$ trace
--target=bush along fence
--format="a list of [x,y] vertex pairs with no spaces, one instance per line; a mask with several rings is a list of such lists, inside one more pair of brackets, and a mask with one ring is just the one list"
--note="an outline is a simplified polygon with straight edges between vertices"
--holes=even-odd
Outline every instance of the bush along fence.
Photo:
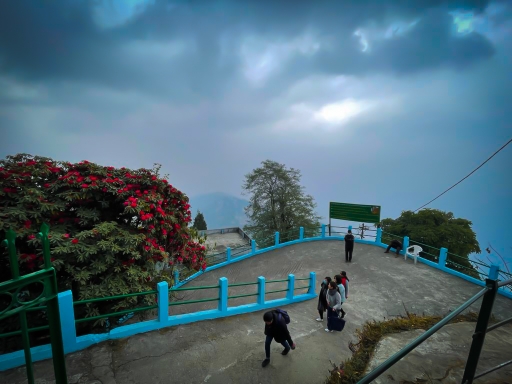
[[[71,291],[59,293],[58,298],[65,352],[68,353],[84,349],[94,344],[108,340],[126,337],[171,326],[253,312],[290,304],[316,298],[315,288],[316,284],[315,272],[311,272],[309,277],[297,278],[293,275],[284,280],[266,281],[264,277],[259,277],[257,282],[229,284],[227,278],[220,278],[218,285],[202,287],[182,287],[187,283],[204,273],[274,250],[287,246],[306,242],[328,240],[343,240],[347,227],[328,228],[325,224],[318,228],[297,228],[281,233],[277,232],[272,236],[257,242],[252,238],[250,246],[244,246],[232,249],[227,248],[226,252],[208,256],[208,266],[205,270],[193,274],[180,281],[180,271],[174,271],[174,284],[170,289],[166,282],[158,283],[156,290],[125,295],[77,301],[73,301]],[[426,250],[418,257],[418,262],[466,280],[480,286],[485,286],[485,282],[467,274],[464,268],[454,269],[455,258],[460,256],[450,254],[446,248],[432,248],[413,241],[406,237],[401,237],[384,232],[379,228],[373,231],[367,231],[364,238],[356,238],[354,242],[386,248],[391,238],[398,238],[403,244],[401,256],[410,245],[417,244]],[[90,302],[121,299],[130,296],[142,296],[155,295],[157,304],[79,319],[75,319],[73,308]],[[156,312],[154,319],[121,326],[113,329],[106,333],[77,336],[76,325],[85,322],[121,315],[130,316],[138,312],[152,313]],[[200,290],[217,291],[217,295],[211,298],[185,301],[169,301],[169,297],[174,293],[190,290]],[[172,308],[178,305],[196,304],[204,302],[217,302],[217,308],[185,314],[172,315]],[[23,351],[0,355],[0,371],[24,365]],[[228,296],[228,288],[253,284],[258,287],[256,293]],[[51,358],[51,351],[48,345],[31,348],[34,361]],[[500,279],[506,280],[512,276],[500,270],[498,266],[482,264],[482,267],[488,268],[488,273],[478,272],[483,277],[499,275]],[[229,300],[252,296],[256,298],[256,302],[232,307],[228,305]],[[287,282],[287,289],[266,290],[266,284]],[[512,299],[512,290],[507,286],[498,289],[499,294]],[[264,295],[282,293],[286,292],[285,297],[267,301]],[[294,286],[298,280],[305,280],[301,287]],[[298,289],[307,289],[307,293],[295,294]]]
[[[175,271],[173,287],[169,287],[167,282],[159,282],[155,291],[139,292],[122,295],[73,301],[72,291],[58,293],[58,304],[64,350],[66,354],[84,349],[94,344],[109,340],[121,338],[172,326],[242,314],[273,308],[316,298],[316,272],[310,272],[308,277],[297,277],[291,273],[287,279],[267,281],[262,275],[254,282],[229,284],[228,279],[224,277],[220,278],[217,285],[211,286],[181,287],[204,272],[194,274],[183,281],[179,281],[179,272]],[[150,298],[155,304],[82,318],[75,318],[75,308],[92,303],[126,299],[127,297]],[[82,323],[123,316],[130,317],[135,313],[146,313],[150,320],[124,325],[111,329],[108,333],[92,334],[77,336],[77,327]],[[25,352],[21,350],[0,355],[0,371],[25,365]],[[256,250],[256,243],[252,240],[251,247],[243,255],[233,258],[229,247],[225,253],[225,260],[206,269],[207,272],[236,261],[265,252],[272,249]],[[172,314],[175,306],[204,303],[215,302],[217,308],[182,314]],[[172,299],[175,294],[182,291],[193,291],[196,290],[208,290],[210,298],[185,301],[177,301]],[[51,345],[42,345],[30,348],[32,362],[52,358]],[[238,287],[255,285],[255,292],[235,295],[229,295],[229,289]],[[235,306],[229,306],[229,300],[254,297],[254,301],[248,298],[249,303]],[[0,338],[15,336],[22,332],[17,331],[0,334]],[[286,289],[275,289],[273,283],[286,284]],[[274,299],[266,299],[270,294],[284,297]],[[45,327],[28,329],[29,333],[37,331]],[[44,311],[44,307],[35,308]]]

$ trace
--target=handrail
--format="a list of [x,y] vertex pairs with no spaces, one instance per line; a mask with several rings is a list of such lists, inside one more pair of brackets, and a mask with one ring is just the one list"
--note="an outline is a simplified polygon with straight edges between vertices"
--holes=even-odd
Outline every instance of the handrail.
[[73,302],[73,305],[85,304],[88,303],[105,301],[109,300],[113,300],[122,299],[130,297],[141,296],[156,294],[158,294],[157,293],[156,289],[152,291],[138,292],[120,295],[112,296],[97,298],[88,299],[76,301]]
[[415,339],[399,351],[382,363],[357,383],[358,384],[365,384],[369,383],[378,377],[392,366],[395,364],[431,336],[448,323],[454,318],[470,306],[492,288],[486,287],[480,291],[432,327],[427,331]]
[[481,377],[487,374],[504,367],[512,363],[512,360],[509,360],[509,361],[502,363],[481,373],[477,375],[475,375],[474,379],[480,378]]
[[511,322],[512,322],[512,317],[509,318],[493,325],[487,328],[486,333],[488,333],[495,329],[496,329]]
[[502,287],[503,286],[512,284],[512,279],[509,279],[504,281],[498,282],[498,287]]

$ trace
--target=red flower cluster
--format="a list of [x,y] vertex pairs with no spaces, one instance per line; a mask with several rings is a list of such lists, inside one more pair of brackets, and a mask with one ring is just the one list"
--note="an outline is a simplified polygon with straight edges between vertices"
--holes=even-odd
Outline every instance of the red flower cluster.
[[[85,230],[90,230],[98,222],[77,216],[78,209],[95,210],[99,215],[99,222],[115,219],[121,226],[133,226],[147,237],[140,246],[140,250],[147,258],[159,261],[168,260],[170,264],[174,263],[173,257],[195,269],[198,265],[203,269],[205,248],[191,241],[186,223],[191,222],[190,204],[183,193],[149,170],[141,169],[135,171],[124,168],[103,167],[85,161],[75,164],[33,159],[20,157],[21,161],[5,162],[0,169],[0,190],[4,192],[4,198],[15,201],[24,196],[30,188],[38,188],[40,195],[36,195],[37,204],[27,208],[33,210],[38,208],[38,204],[54,205],[57,209],[47,210],[42,220],[48,222],[58,237],[71,241],[71,244],[79,244],[79,239],[73,237]],[[33,219],[15,223],[19,227],[23,225],[27,230],[33,227]],[[44,176],[44,182],[36,185],[37,176]],[[30,235],[27,239],[32,240],[36,236]],[[134,216],[139,219],[132,222]]]

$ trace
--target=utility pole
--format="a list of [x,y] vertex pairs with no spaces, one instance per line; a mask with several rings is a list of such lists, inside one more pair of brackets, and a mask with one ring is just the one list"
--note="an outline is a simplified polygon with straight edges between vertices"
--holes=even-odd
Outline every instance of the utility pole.
[[363,239],[364,237],[364,232],[365,230],[369,230],[370,228],[364,225],[366,224],[362,223],[364,224],[360,225],[358,229],[360,230],[360,238]]

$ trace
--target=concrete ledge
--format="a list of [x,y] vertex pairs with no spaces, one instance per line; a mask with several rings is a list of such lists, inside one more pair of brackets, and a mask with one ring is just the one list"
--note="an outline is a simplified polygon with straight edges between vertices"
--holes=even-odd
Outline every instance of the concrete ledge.
[[[147,321],[128,325],[117,328],[106,334],[95,334],[76,337],[74,333],[74,316],[70,292],[59,293],[59,307],[63,306],[60,312],[66,353],[78,351],[103,341],[125,337],[140,333],[152,331],[171,326],[219,318],[258,311],[278,306],[282,306],[316,298],[316,293],[310,291],[309,293],[295,296],[291,299],[286,298],[228,308],[224,310],[211,310],[182,315],[170,316],[166,319]],[[240,256],[207,268],[204,272],[198,272],[177,284],[172,288],[178,288],[207,272],[262,254],[285,247],[306,242],[323,241],[344,241],[344,236],[325,236],[325,229],[323,235],[316,237],[298,239],[259,250],[255,250],[255,242],[252,240],[252,247],[247,254]],[[431,267],[460,278],[479,286],[485,286],[485,282],[448,268],[443,265],[418,257],[418,261]],[[24,365],[25,363],[23,350],[7,354],[0,355],[0,371]],[[49,345],[31,348],[33,361],[37,361],[51,358],[51,350]],[[355,239],[355,243],[370,245],[386,249],[387,245],[379,241]],[[497,293],[512,300],[512,293],[500,288]],[[399,253],[404,256],[404,250]],[[313,291],[315,286],[313,277]]]

